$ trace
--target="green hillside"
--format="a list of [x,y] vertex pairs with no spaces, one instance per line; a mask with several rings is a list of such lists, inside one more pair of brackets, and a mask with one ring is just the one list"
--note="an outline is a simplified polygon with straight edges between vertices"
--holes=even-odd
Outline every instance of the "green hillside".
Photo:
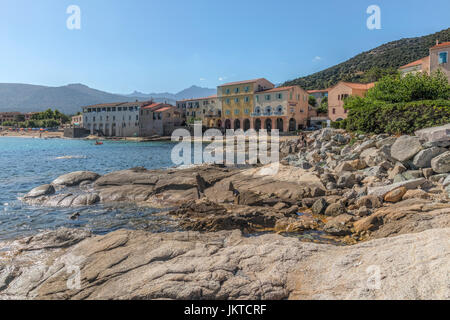
[[360,54],[342,63],[327,69],[311,75],[286,82],[282,86],[295,85],[299,85],[307,90],[328,88],[340,81],[347,81],[364,83],[374,81],[387,73],[395,72],[401,66],[429,55],[429,48],[435,44],[437,38],[441,42],[450,41],[450,27],[437,33],[425,36],[412,38],[407,38],[387,43],[369,51]]

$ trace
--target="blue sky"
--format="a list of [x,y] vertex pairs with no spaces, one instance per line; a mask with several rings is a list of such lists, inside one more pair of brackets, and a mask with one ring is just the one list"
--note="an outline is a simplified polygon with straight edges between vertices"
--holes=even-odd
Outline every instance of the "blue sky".
[[[57,86],[73,83],[82,83],[94,88],[116,93],[129,93],[135,90],[146,92],[177,92],[193,84],[205,87],[214,87],[224,82],[265,77],[275,83],[310,74],[346,60],[357,54],[389,41],[433,33],[449,27],[450,5],[449,0],[411,1],[389,0],[323,0],[319,1],[283,0],[218,1],[214,0],[42,0],[0,0],[0,82],[23,83]],[[377,4],[381,9],[382,30],[367,30],[367,6]],[[66,26],[67,15],[66,10],[69,5],[78,5],[81,10],[81,30],[69,30]]]

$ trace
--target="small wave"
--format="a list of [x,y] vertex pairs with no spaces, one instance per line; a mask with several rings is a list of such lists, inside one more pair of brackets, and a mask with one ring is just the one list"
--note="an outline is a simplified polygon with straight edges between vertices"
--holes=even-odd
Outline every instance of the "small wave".
[[72,159],[87,159],[87,156],[81,155],[75,155],[71,156],[62,156],[54,158],[54,160]]

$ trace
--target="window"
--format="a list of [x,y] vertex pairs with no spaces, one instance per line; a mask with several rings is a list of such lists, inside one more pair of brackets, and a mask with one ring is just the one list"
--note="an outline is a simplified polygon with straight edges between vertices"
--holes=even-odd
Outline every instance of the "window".
[[266,101],[270,101],[271,99],[271,95],[266,95],[265,98]]
[[244,100],[247,104],[248,103],[250,99],[248,98],[250,97],[245,97]]
[[448,62],[448,52],[441,52],[438,54],[439,58],[439,64],[444,64]]
[[259,102],[259,97],[260,96],[256,95],[256,101]]
[[235,98],[234,102],[235,100],[235,103],[239,103],[239,98]]
[[281,100],[283,97],[282,93],[278,93],[280,94],[277,94],[277,99]]
[[239,109],[235,109],[234,112],[235,115],[239,115],[240,111],[239,113]]
[[249,86],[246,86],[244,90],[245,92],[249,92],[250,88]]
[[226,94],[230,94],[230,89],[226,89]]
[[294,113],[294,108],[291,107],[290,112],[293,113]]
[[258,115],[261,113],[261,109],[258,105],[255,109],[255,114],[259,114]]
[[294,99],[293,98],[293,94],[294,93],[290,92],[290,100]]
[[230,104],[230,99],[226,99],[226,104]]
[[225,114],[226,112],[226,115],[230,115],[231,114],[230,110],[226,110]]
[[249,109],[245,109],[244,111],[247,116],[249,113]]
[[333,114],[336,114],[336,108],[333,108],[332,111]]
[[235,93],[239,93],[239,88],[235,88]]

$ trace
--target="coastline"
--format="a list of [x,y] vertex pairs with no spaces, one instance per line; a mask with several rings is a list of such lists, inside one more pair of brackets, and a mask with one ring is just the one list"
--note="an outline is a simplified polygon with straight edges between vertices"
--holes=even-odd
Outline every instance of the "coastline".
[[[281,160],[277,172],[270,174],[265,166],[229,167],[208,164],[187,168],[148,170],[142,167],[110,172],[103,175],[88,171],[68,173],[30,191],[22,200],[30,205],[57,208],[89,207],[98,204],[122,205],[126,203],[167,209],[153,215],[169,217],[180,231],[155,233],[150,231],[121,229],[102,235],[95,235],[82,229],[61,228],[12,241],[0,242],[6,249],[0,256],[0,279],[11,279],[0,292],[0,298],[53,299],[328,299],[447,299],[450,295],[446,276],[450,247],[445,240],[450,239],[450,141],[435,140],[442,128],[431,128],[420,136],[353,135],[342,130],[326,129],[280,143]],[[65,287],[68,275],[59,273],[61,263],[68,265],[77,264],[81,273],[81,286],[77,289]],[[370,268],[384,275],[380,287],[367,288]],[[47,272],[34,279],[26,278],[26,274],[40,272],[36,257],[45,259]],[[436,290],[429,292],[430,280]],[[325,241],[324,235],[334,242]],[[12,265],[12,269],[1,266]]]

